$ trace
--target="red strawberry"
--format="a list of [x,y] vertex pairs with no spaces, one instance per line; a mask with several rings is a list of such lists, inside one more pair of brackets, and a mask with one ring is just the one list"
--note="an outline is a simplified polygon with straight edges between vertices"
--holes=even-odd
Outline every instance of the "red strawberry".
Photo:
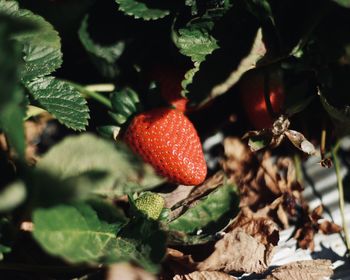
[[[264,92],[264,76],[262,72],[253,71],[244,77],[241,83],[240,90],[241,99],[248,118],[253,125],[256,129],[261,129],[271,127],[274,121],[271,116],[267,108]],[[282,110],[285,100],[285,96],[282,83],[278,77],[274,77],[272,76],[269,80],[269,91],[270,101],[272,108],[275,113],[280,114]]]
[[124,137],[125,141],[131,148],[136,153],[146,162],[150,163],[160,175],[167,177],[170,181],[185,185],[197,185],[203,182],[206,176],[207,169],[199,137],[193,125],[187,117],[180,111],[168,108],[157,108],[137,115],[131,122],[127,129]]
[[157,82],[160,88],[160,92],[162,96],[169,104],[173,106],[178,110],[185,112],[188,99],[184,98],[181,94],[182,88],[181,83],[184,78],[185,73],[186,73],[185,69],[163,65],[156,65],[152,70],[148,78]]

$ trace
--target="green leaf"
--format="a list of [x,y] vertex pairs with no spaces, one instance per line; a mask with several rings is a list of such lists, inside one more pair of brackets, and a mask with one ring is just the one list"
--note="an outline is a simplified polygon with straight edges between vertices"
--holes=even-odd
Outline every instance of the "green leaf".
[[220,47],[216,49],[201,62],[199,69],[192,78],[192,83],[187,85],[185,91],[189,92],[188,97],[192,103],[201,106],[221,95],[225,93],[238,82],[241,76],[247,71],[255,67],[255,63],[266,53],[262,39],[262,31],[256,18],[243,7],[237,6],[229,10],[216,22],[213,29],[213,33]]
[[123,53],[126,46],[126,41],[118,41],[113,44],[107,46],[103,46],[93,41],[89,34],[88,29],[88,21],[89,17],[85,16],[82,22],[78,32],[80,40],[83,45],[85,49],[89,54],[95,66],[99,69],[103,76],[110,78],[114,78],[119,73],[119,69],[116,63]]
[[20,49],[16,43],[10,38],[14,35],[25,30],[29,30],[32,26],[18,19],[12,17],[8,15],[4,15],[0,13],[0,85],[1,89],[0,96],[0,127],[6,134],[8,138],[10,146],[15,150],[22,160],[24,157],[25,143],[24,136],[23,119],[25,115],[26,107],[26,103],[27,103],[22,90],[19,86],[19,75],[21,64],[21,56]]
[[350,0],[331,0],[333,1],[339,5],[346,8],[350,8]]
[[168,224],[169,230],[183,232],[189,234],[196,234],[199,229],[204,234],[212,234],[223,228],[238,212],[239,198],[236,187],[230,184],[223,186],[211,193],[206,197],[198,202],[195,206],[189,209],[182,215]]
[[58,256],[72,263],[104,264],[110,264],[116,262],[134,261],[148,270],[153,272],[157,272],[159,268],[160,255],[163,257],[165,250],[164,245],[161,245],[162,250],[159,249],[159,242],[165,244],[165,236],[162,232],[163,239],[159,239],[160,234],[158,223],[146,220],[135,220],[123,228],[123,232],[118,233],[121,229],[124,220],[116,220],[113,222],[106,222],[99,213],[87,204],[80,203],[73,205],[61,205],[47,209],[38,209],[33,212],[33,221],[35,225],[35,229],[33,235],[37,242],[49,253],[53,255]]
[[63,81],[51,76],[38,78],[25,84],[31,94],[42,106],[59,120],[64,125],[75,130],[85,130],[86,125],[88,124],[89,112],[86,101],[82,96],[79,91],[69,84],[69,82]]
[[26,114],[26,110],[27,100],[25,97],[21,88],[17,88],[13,93],[11,102],[1,108],[0,109],[0,126],[3,130],[7,136],[9,141],[10,146],[14,148],[17,152],[20,158],[23,159],[25,158],[25,138],[24,131],[23,120]]
[[0,212],[7,212],[12,210],[18,206],[25,200],[27,193],[26,188],[23,182],[21,181],[17,181],[7,186],[3,189],[1,190],[0,195]]
[[152,168],[137,157],[121,143],[116,144],[90,134],[84,134],[79,136],[66,137],[64,141],[56,145],[38,162],[37,167],[48,171],[58,176],[63,179],[67,179],[91,171],[105,172],[107,176],[95,183],[94,189],[90,190],[96,193],[108,196],[122,195],[128,193],[149,189],[163,181],[157,176]]
[[160,264],[165,255],[166,251],[166,242],[167,238],[165,232],[162,231],[158,222],[150,219],[148,219],[143,216],[137,216],[130,221],[120,232],[119,236],[128,243],[133,245],[136,250],[137,254],[134,256],[138,258],[138,263],[148,270],[154,273],[158,272],[160,268]]
[[30,11],[22,9],[19,9],[17,2],[0,0],[0,11],[7,14],[36,26],[34,30],[23,32],[12,37],[22,46],[23,58],[25,63],[21,73],[21,79],[24,81],[29,81],[37,77],[48,75],[61,66],[62,62],[62,58],[60,38],[58,34],[54,29],[53,26],[40,16],[34,14]]
[[205,60],[205,57],[219,47],[215,38],[209,34],[215,23],[209,18],[201,18],[191,22],[185,28],[181,28],[178,30],[173,30],[172,34],[172,38],[175,44],[179,49],[180,53],[189,57],[190,57],[193,62],[201,62]]
[[334,124],[336,131],[338,135],[342,136],[350,134],[350,107],[349,105],[345,105],[344,109],[340,109],[336,107],[329,103],[326,97],[321,93],[320,92],[320,97],[321,103],[326,111],[329,115],[331,118]]
[[6,253],[7,253],[11,252],[11,248],[7,246],[0,244],[0,261],[3,260],[5,252]]
[[140,19],[149,20],[154,20],[162,18],[170,14],[169,10],[153,8],[148,7],[145,3],[140,1],[134,0],[115,0],[119,5],[119,10],[120,10],[126,14],[132,16],[137,19],[142,18]]
[[114,115],[115,115],[115,120],[119,123],[117,124],[122,124],[127,121],[129,117],[130,117],[134,114],[139,110],[140,102],[138,94],[132,89],[130,88],[124,88],[120,90],[112,93],[110,98]]
[[33,233],[34,237],[45,250],[50,254],[62,257],[68,261],[74,263],[81,263],[85,262],[95,264],[103,261],[108,257],[112,249],[116,247],[118,242],[116,235],[120,228],[120,224],[110,224],[99,219],[96,212],[88,205],[81,203],[73,206],[61,205],[47,209],[38,209],[33,212],[33,221],[35,225],[35,229]]

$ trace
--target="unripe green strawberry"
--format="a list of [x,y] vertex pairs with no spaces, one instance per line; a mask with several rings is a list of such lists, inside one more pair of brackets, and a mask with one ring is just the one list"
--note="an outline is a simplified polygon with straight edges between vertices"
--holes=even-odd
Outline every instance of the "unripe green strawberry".
[[197,185],[203,182],[206,176],[207,168],[200,141],[196,131],[193,125],[187,117],[181,112],[177,110],[168,108],[157,108],[137,115],[131,122],[126,131],[124,137],[125,141],[131,148],[136,153],[146,162],[150,163],[160,175],[166,177],[173,182],[185,185]]
[[135,200],[135,205],[138,210],[144,213],[151,219],[157,220],[159,217],[161,213],[165,203],[163,197],[155,193],[149,192],[145,192],[139,197]]

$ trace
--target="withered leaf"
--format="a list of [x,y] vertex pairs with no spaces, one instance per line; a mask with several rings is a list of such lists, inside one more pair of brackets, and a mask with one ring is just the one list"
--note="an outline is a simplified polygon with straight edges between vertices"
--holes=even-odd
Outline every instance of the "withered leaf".
[[323,213],[323,208],[322,204],[317,207],[310,213],[307,205],[305,205],[302,210],[303,210],[302,218],[300,221],[296,231],[293,238],[297,239],[298,246],[303,249],[310,249],[312,252],[314,249],[314,237],[316,233],[321,232],[324,234],[329,234],[336,233],[340,232],[342,228],[338,225],[332,222],[325,220],[320,223],[319,222],[320,219],[323,219],[322,215]]
[[304,135],[297,131],[293,130],[287,130],[286,129],[285,134],[295,147],[296,147],[302,151],[310,155],[314,155],[316,152],[316,150],[313,144],[306,139]]
[[223,271],[227,273],[233,272],[262,273],[267,269],[271,261],[274,251],[274,245],[265,245],[259,242],[253,237],[246,233],[243,229],[238,228],[230,232],[226,233],[224,237],[216,243],[214,251],[209,257],[197,265],[197,269],[201,271]]
[[178,274],[182,274],[184,275],[194,271],[196,266],[196,262],[193,259],[191,255],[186,255],[180,251],[177,250],[172,248],[168,248],[166,257],[165,262],[168,271],[172,271],[173,275]]
[[242,210],[235,221],[230,228],[232,229],[239,228],[243,230],[248,234],[255,238],[258,242],[263,244],[267,246],[277,246],[279,239],[279,232],[276,224],[269,218],[268,218],[266,214],[258,212],[259,213],[253,213],[249,208],[245,207]]
[[196,271],[189,274],[183,275],[177,275],[172,279],[175,280],[235,280],[236,278],[229,275],[225,273],[216,271]]
[[342,227],[338,225],[327,220],[324,220],[319,226],[319,230],[324,234],[330,234],[337,233],[341,232],[342,228]]
[[297,261],[277,268],[273,270],[266,280],[301,280],[299,279],[308,280],[317,280],[326,279],[333,275],[333,271],[331,267],[331,260],[317,259],[315,260]]

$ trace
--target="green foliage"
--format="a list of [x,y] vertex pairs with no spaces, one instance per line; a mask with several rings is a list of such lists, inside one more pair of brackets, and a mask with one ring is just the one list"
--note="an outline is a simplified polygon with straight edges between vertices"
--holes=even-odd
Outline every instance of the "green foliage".
[[64,179],[72,178],[90,171],[101,172],[105,173],[100,180],[94,182],[91,191],[103,195],[112,197],[125,194],[148,189],[153,187],[163,181],[154,172],[152,168],[144,163],[130,152],[122,143],[114,144],[108,141],[89,134],[83,134],[85,135],[68,137],[62,142],[53,147],[39,162],[37,168],[48,171],[52,174]]
[[89,114],[88,108],[86,105],[86,101],[82,96],[79,91],[72,86],[69,82],[63,81],[51,76],[48,76],[35,79],[30,82],[26,83],[26,85],[30,93],[39,103],[59,120],[64,125],[75,130],[84,130],[88,122]]
[[130,88],[125,88],[118,91],[112,93],[110,98],[111,100],[112,105],[113,115],[112,115],[114,119],[118,124],[123,124],[133,115],[138,112],[140,106],[140,102],[138,94],[132,89]]
[[132,16],[136,19],[153,20],[160,19],[170,14],[169,10],[149,7],[143,2],[139,0],[115,0],[119,5],[119,10],[130,16]]
[[26,82],[38,77],[44,76],[50,74],[62,65],[62,58],[60,38],[58,34],[54,29],[53,26],[40,16],[34,14],[28,10],[19,9],[17,2],[13,1],[6,1],[2,0],[0,3],[0,12],[4,12],[13,16],[16,18],[24,20],[36,27],[34,30],[16,35],[12,37],[22,46],[24,66],[21,73],[21,79]]
[[47,209],[38,209],[33,212],[33,219],[35,226],[33,236],[46,251],[53,255],[58,256],[72,263],[78,264],[85,263],[96,265],[100,263],[107,264],[125,261],[134,261],[152,272],[156,272],[158,268],[151,258],[155,255],[154,251],[161,251],[159,255],[164,256],[164,250],[155,245],[160,231],[156,223],[145,221],[132,221],[123,228],[124,219],[115,220],[112,222],[107,222],[101,219],[101,214],[97,212],[88,204],[79,203],[72,205],[59,205],[55,207]]
[[344,105],[346,106],[341,109],[340,109],[332,105],[327,99],[324,94],[321,93],[320,96],[321,103],[326,111],[328,113],[335,125],[336,130],[337,134],[341,136],[350,134],[350,106],[348,105]]
[[[17,44],[11,40],[11,35],[20,33],[31,29],[33,26],[28,23],[10,16],[1,14],[2,11],[0,7],[0,83],[1,87],[0,100],[0,126],[5,132],[8,138],[9,143],[17,152],[20,157],[24,159],[24,152],[25,146],[24,139],[23,122],[22,120],[25,114],[26,108],[26,102],[22,90],[18,85],[20,72],[20,52]],[[13,5],[11,2],[6,2],[10,10]]]
[[[337,137],[350,133],[350,34],[350,5],[348,0],[316,1],[296,1],[248,0],[187,0],[183,1],[141,0],[28,1],[0,0],[0,260],[3,267],[21,263],[40,277],[43,270],[46,278],[90,278],[80,267],[94,271],[117,262],[132,262],[154,273],[159,273],[168,244],[185,246],[215,242],[217,235],[237,215],[239,200],[236,187],[226,184],[179,209],[166,209],[159,193],[168,193],[174,186],[158,176],[153,169],[132,153],[121,141],[131,118],[141,110],[165,105],[150,79],[150,71],[157,65],[168,65],[188,70],[182,82],[182,93],[195,107],[185,112],[193,122],[202,140],[219,130],[224,135],[240,136],[249,130],[239,99],[240,82],[243,74],[253,68],[283,72],[283,86],[286,96],[283,114],[289,118],[292,130],[285,133],[298,149],[309,149],[310,142],[298,131],[302,131],[312,143],[318,141],[321,132],[313,124],[316,117],[327,126],[327,145],[332,146]],[[253,150],[267,149],[272,139],[269,130],[247,133],[248,143]],[[32,218],[34,233],[24,233],[19,226]],[[166,77],[162,90],[180,90]],[[29,167],[26,159],[31,158],[34,149],[37,162]],[[50,271],[62,266],[62,260],[70,272]],[[235,124],[228,124],[229,116],[237,116]],[[97,130],[109,140],[93,135]],[[208,174],[215,172],[210,165]],[[34,106],[39,109],[26,112]]]
[[350,8],[350,1],[348,0],[331,0],[333,1],[339,5],[344,7],[346,8]]
[[218,48],[215,38],[210,35],[210,32],[214,26],[214,22],[209,18],[200,18],[202,19],[191,21],[186,27],[178,29],[173,31],[172,37],[175,44],[179,49],[180,53],[189,57],[190,57],[193,62],[201,62],[205,60],[206,55],[211,54],[214,50]]
[[204,234],[214,234],[225,226],[231,218],[235,216],[238,211],[239,200],[237,190],[235,186],[228,184],[211,193],[193,207],[189,209],[182,215],[178,218],[170,222],[168,226],[171,231],[179,231],[191,235],[195,235],[199,229]]
[[126,46],[126,41],[118,41],[111,45],[103,46],[93,41],[93,40],[89,34],[88,27],[89,18],[87,15],[83,20],[79,29],[79,38],[85,49],[89,54],[96,67],[99,69],[103,76],[110,78],[116,77],[120,72],[118,67],[116,63],[123,53]]
[[99,220],[96,212],[89,206],[85,204],[71,205],[61,205],[47,209],[38,209],[33,212],[33,221],[35,225],[35,230],[33,234],[35,238],[49,253],[60,256],[73,263],[83,263],[81,262],[96,263],[108,258],[111,250],[117,246],[117,240],[116,235],[121,226],[117,224],[110,224]]

